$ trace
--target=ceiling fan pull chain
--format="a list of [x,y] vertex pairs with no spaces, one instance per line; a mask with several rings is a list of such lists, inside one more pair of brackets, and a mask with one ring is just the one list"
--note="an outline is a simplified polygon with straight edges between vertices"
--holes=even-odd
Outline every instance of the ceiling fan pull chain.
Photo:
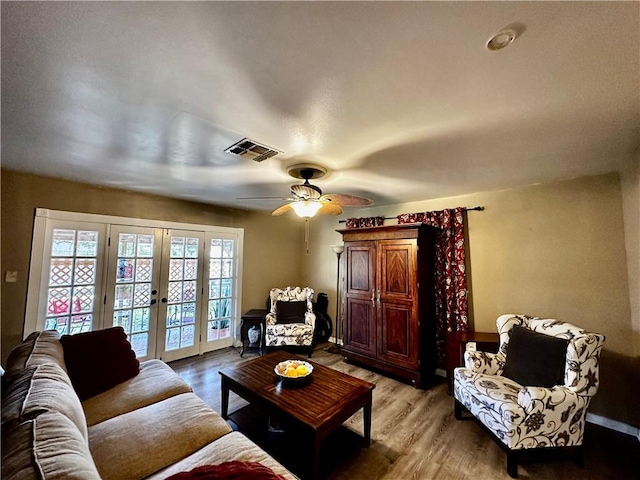
[[309,252],[309,240],[310,226],[309,219],[305,217],[305,241],[306,253],[308,256]]

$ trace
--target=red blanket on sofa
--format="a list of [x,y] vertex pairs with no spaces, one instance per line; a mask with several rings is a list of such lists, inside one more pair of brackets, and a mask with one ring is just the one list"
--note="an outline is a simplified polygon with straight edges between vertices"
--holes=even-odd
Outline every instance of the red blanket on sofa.
[[233,461],[215,465],[207,465],[195,468],[191,471],[178,473],[168,478],[167,480],[240,480],[249,479],[272,480],[284,480],[284,477],[276,474],[269,468],[257,462],[248,462]]

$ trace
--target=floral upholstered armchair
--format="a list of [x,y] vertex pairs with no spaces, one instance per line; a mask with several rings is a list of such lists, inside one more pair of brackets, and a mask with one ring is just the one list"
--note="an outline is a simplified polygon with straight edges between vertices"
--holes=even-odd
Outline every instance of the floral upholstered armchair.
[[[582,446],[586,414],[592,397],[597,393],[599,381],[599,357],[605,339],[604,335],[588,332],[571,324],[551,319],[543,319],[521,315],[508,314],[500,316],[496,322],[500,338],[500,348],[496,354],[470,350],[465,353],[465,366],[454,369],[455,417],[461,419],[464,411],[471,413],[507,453],[507,470],[510,477],[517,478],[518,461],[544,456],[550,453],[564,452],[574,456],[579,465],[583,464]],[[516,341],[516,334],[535,335],[543,341],[564,341],[566,352],[562,349],[558,380],[543,386],[533,386],[532,382],[520,383],[502,374],[513,372],[508,355],[511,341],[513,358],[517,358],[516,345],[528,345]],[[549,351],[545,348],[537,352],[537,357],[525,364],[525,369],[535,370],[540,363],[544,363]],[[556,338],[550,340],[537,334]]]
[[270,307],[269,312],[266,316],[266,330],[265,337],[266,347],[291,346],[308,347],[310,357],[313,344],[316,318],[313,309],[312,299],[314,292],[313,288],[287,287],[283,289],[275,288],[270,291]]

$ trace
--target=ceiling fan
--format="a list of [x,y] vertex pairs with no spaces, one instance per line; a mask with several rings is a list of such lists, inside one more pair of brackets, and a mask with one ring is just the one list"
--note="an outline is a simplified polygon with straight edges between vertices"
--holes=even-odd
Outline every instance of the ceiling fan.
[[343,211],[342,207],[363,206],[368,206],[374,203],[371,199],[345,194],[324,194],[320,188],[311,184],[308,180],[323,177],[327,170],[317,165],[302,164],[289,167],[288,172],[292,177],[304,179],[304,183],[292,185],[290,189],[292,197],[254,197],[241,199],[282,199],[290,202],[279,207],[272,212],[273,216],[283,215],[293,209],[301,218],[309,218],[317,214],[340,215]]

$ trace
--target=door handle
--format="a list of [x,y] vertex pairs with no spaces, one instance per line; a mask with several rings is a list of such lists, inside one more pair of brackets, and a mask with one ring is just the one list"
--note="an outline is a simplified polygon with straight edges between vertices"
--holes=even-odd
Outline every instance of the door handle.
[[380,290],[378,290],[377,293],[377,306],[380,307]]
[[375,290],[372,290],[371,301],[373,306],[374,305],[375,307]]

